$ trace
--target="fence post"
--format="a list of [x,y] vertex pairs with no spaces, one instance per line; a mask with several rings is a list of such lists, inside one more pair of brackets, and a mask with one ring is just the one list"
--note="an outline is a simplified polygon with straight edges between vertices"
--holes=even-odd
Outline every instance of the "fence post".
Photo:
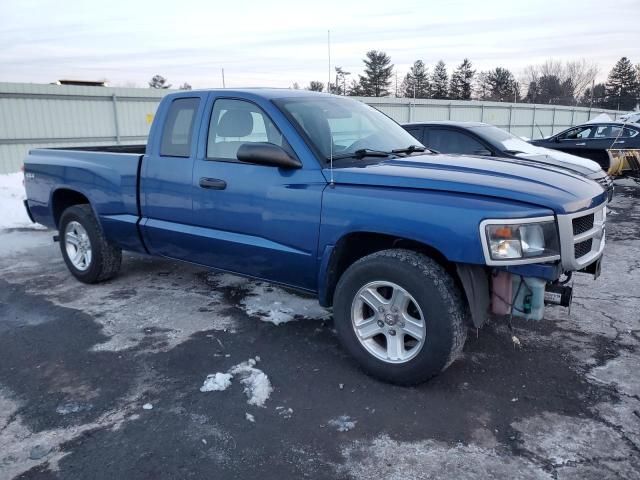
[[112,100],[114,119],[115,133],[116,139],[116,143],[120,145],[120,132],[118,115],[117,108],[117,97],[115,93],[113,93],[112,96]]
[[533,141],[535,133],[536,117],[536,106],[537,105],[533,104],[533,116],[531,128],[531,138]]
[[509,118],[508,131],[511,132],[512,122],[513,105],[510,105],[509,110]]
[[575,109],[573,108],[572,107],[571,114],[572,112],[571,119],[571,125],[569,126],[573,126],[574,124]]
[[484,103],[482,103],[481,106],[481,120],[480,120],[483,124],[484,120]]
[[452,103],[450,102],[448,106],[448,120],[451,120],[452,114]]
[[551,129],[551,134],[552,136],[554,135],[556,116],[556,107],[554,107],[553,110],[552,122]]

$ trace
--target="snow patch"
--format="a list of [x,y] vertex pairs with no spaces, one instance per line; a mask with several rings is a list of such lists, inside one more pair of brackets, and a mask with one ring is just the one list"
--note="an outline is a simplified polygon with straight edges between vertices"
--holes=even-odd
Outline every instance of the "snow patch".
[[619,357],[609,360],[603,365],[593,368],[587,376],[587,378],[601,384],[610,385],[614,386],[620,393],[631,396],[640,397],[640,382],[638,382],[637,370],[639,363],[637,356],[622,351]]
[[268,377],[262,370],[255,368],[256,363],[260,361],[260,357],[255,357],[234,366],[229,369],[227,373],[216,372],[218,373],[208,375],[203,385],[200,389],[201,392],[218,391],[224,391],[230,386],[232,378],[239,378],[240,383],[244,386],[244,393],[247,395],[247,404],[263,407],[273,391],[273,388]]
[[149,410],[153,409],[153,405],[151,403],[147,403],[142,406],[142,408],[145,410]]
[[251,282],[253,284],[251,290],[247,295],[240,303],[248,315],[258,317],[262,320],[277,325],[295,320],[299,318],[314,319],[324,319],[329,317],[328,311],[321,307],[315,298],[307,298],[289,293],[280,288],[261,283]]
[[342,455],[346,463],[338,469],[346,476],[359,480],[367,480],[373,478],[382,478],[386,480],[427,479],[443,479],[448,478],[460,480],[505,478],[523,480],[549,480],[553,477],[541,468],[520,456],[512,456],[507,452],[461,444],[450,446],[443,442],[431,440],[412,442],[402,442],[394,440],[385,434],[370,441],[357,441],[342,449]]
[[91,410],[94,406],[91,404],[83,404],[75,402],[70,402],[58,406],[56,409],[56,413],[60,415],[67,415],[75,413]]
[[40,225],[32,223],[29,219],[23,204],[23,201],[26,197],[23,181],[24,177],[22,172],[8,174],[0,174],[0,209],[3,213],[0,217],[0,229],[25,228],[45,228]]
[[244,391],[248,398],[247,403],[253,405],[263,407],[273,390],[270,382],[266,374],[259,369],[255,368],[256,363],[256,359],[248,359],[250,360],[237,365],[230,370],[232,375],[240,377],[240,381],[244,386]]
[[356,420],[352,420],[348,415],[343,415],[331,420],[328,423],[329,425],[334,427],[340,432],[346,432],[352,430],[355,426],[357,422]]
[[515,429],[519,431],[524,444],[523,447],[534,454],[555,464],[566,464],[570,462],[580,462],[587,461],[600,457],[611,457],[611,452],[615,452],[615,456],[624,457],[632,453],[629,447],[619,433],[605,424],[589,419],[564,416],[550,412],[546,412],[540,415],[524,419],[511,425]]
[[200,389],[201,392],[219,391],[223,391],[227,389],[231,384],[232,375],[227,373],[221,373],[219,372],[214,374],[208,375],[203,385]]
[[285,419],[288,419],[292,417],[293,413],[293,409],[289,407],[290,408],[287,408],[283,406],[279,406],[275,408],[277,412],[278,412],[279,416]]
[[248,413],[245,413],[245,416],[246,420],[252,423],[255,423],[255,418],[252,414]]

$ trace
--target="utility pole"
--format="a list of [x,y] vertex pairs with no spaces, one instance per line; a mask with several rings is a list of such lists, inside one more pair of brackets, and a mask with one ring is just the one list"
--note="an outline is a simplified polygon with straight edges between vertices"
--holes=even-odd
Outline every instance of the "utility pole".
[[224,68],[221,69],[222,80],[223,88],[226,88],[225,79]]
[[396,69],[395,74],[395,96],[397,99],[398,95],[398,73]]
[[327,89],[327,93],[331,93],[331,56],[330,35],[330,30],[328,30],[327,33],[328,58],[328,78]]

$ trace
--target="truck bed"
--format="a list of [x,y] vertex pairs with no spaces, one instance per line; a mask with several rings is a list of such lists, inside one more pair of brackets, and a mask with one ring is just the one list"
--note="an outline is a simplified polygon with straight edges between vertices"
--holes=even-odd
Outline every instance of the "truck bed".
[[37,149],[40,150],[62,150],[79,151],[96,152],[119,153],[138,154],[143,155],[146,151],[146,144],[140,144],[138,145],[119,145],[97,146],[60,147]]
[[52,204],[65,204],[58,201],[70,190],[81,194],[89,200],[105,231],[110,237],[118,240],[122,239],[122,246],[131,249],[140,250],[136,228],[137,222],[140,216],[138,190],[138,177],[145,146],[135,145],[119,146],[47,148],[31,150],[25,160],[25,174],[28,178],[26,184],[28,201],[30,210],[37,221],[51,228],[56,228],[60,212],[55,208],[51,208]]

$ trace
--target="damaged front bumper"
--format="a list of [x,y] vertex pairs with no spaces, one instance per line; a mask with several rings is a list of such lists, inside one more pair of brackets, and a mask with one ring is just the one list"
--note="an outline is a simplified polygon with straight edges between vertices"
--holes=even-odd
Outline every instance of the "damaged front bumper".
[[461,264],[457,265],[457,272],[467,297],[474,326],[479,327],[483,325],[490,314],[499,315],[511,315],[530,319],[539,320],[543,318],[545,305],[551,304],[569,307],[572,299],[572,287],[567,284],[573,272],[588,273],[597,278],[600,273],[602,256],[605,247],[607,210],[606,202],[594,208],[575,213],[556,216],[560,245],[560,255],[553,261],[542,263],[525,263],[517,260],[511,264],[494,262],[483,265],[475,265]]

